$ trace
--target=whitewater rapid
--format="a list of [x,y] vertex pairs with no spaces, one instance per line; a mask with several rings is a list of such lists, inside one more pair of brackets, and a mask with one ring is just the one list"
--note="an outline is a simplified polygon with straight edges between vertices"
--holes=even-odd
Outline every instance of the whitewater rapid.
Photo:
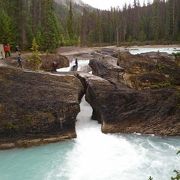
[[83,99],[81,103],[81,111],[77,118],[77,124],[76,128],[77,132],[77,139],[36,147],[25,149],[16,149],[5,151],[0,151],[0,179],[3,180],[132,180],[148,180],[149,176],[154,177],[154,180],[170,180],[170,178],[173,174],[173,169],[180,169],[180,158],[175,154],[180,147],[180,137],[164,137],[146,136],[134,134],[130,135],[126,134],[108,134],[106,135],[101,133],[101,126],[95,121],[91,120],[92,109],[88,103]]
[[180,47],[176,46],[178,47],[170,47],[162,48],[164,47],[160,48],[146,47],[143,48],[139,47],[141,48],[137,47],[129,48],[127,49],[130,53],[135,55],[138,54],[150,52],[165,52],[169,54],[175,53],[179,53],[180,51]]

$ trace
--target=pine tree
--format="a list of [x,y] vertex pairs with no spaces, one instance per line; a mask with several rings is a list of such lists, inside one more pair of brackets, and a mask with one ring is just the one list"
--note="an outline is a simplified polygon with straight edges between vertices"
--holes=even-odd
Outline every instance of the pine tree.
[[7,14],[4,10],[0,10],[0,33],[1,31],[0,36],[0,42],[5,43],[15,44],[14,43],[13,27],[12,19],[7,15]]
[[72,3],[70,0],[69,11],[67,22],[67,29],[70,40],[73,40],[74,36],[73,25],[73,16],[72,7]]
[[58,24],[58,20],[54,12],[53,5],[53,0],[44,0],[43,3],[42,26],[43,37],[43,41],[41,45],[42,45],[42,49],[46,51],[52,51],[60,45],[60,29]]
[[40,68],[41,62],[40,54],[38,48],[39,50],[39,45],[37,43],[35,38],[33,38],[32,45],[32,49],[31,47],[32,53],[32,54],[29,59],[29,61],[30,65],[33,70],[38,70]]

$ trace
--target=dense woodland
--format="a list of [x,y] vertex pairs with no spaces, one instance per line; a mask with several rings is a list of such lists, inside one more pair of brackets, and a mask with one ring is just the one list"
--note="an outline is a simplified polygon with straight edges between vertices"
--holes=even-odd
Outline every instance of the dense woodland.
[[25,49],[31,47],[32,39],[35,37],[42,51],[52,50],[60,46],[71,45],[92,45],[119,44],[126,42],[154,42],[158,43],[169,42],[167,43],[176,42],[180,42],[180,4],[179,0],[154,0],[153,4],[148,3],[141,6],[138,0],[134,0],[134,4],[132,5],[125,4],[123,8],[114,8],[109,11],[103,11],[88,7],[89,6],[81,6],[69,1],[66,5],[58,4],[52,0],[0,0],[0,43],[9,43],[13,45],[19,44],[22,49]]
[[93,43],[116,43],[138,41],[153,41],[157,42],[164,41],[180,41],[180,0],[167,0],[169,1],[161,0],[154,0],[152,6],[149,2],[146,6],[145,4],[141,8],[139,1],[134,0],[134,5],[125,5],[122,10],[120,9],[111,9],[111,11],[101,11],[89,12],[85,10],[84,11],[82,19],[82,31],[81,35],[82,43],[86,44],[90,42]]

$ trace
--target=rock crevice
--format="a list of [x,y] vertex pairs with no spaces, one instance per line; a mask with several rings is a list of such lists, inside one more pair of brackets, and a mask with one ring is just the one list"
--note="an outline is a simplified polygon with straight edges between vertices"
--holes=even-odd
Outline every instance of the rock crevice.
[[[77,76],[85,86],[86,90],[86,100],[89,102],[93,109],[93,113],[92,118],[98,120],[102,125],[102,132],[107,133],[136,133],[162,135],[171,135],[176,136],[180,135],[180,96],[179,85],[180,85],[177,74],[180,72],[180,69],[172,57],[166,54],[150,53],[134,56],[126,53],[120,55],[118,60],[107,60],[111,58],[109,57],[106,59],[91,59],[90,64],[94,75],[88,75],[80,72]],[[123,76],[129,74],[128,80]],[[161,64],[162,68],[158,68],[157,64]],[[117,76],[117,68],[120,75],[121,76]],[[119,69],[115,62],[120,65]]]

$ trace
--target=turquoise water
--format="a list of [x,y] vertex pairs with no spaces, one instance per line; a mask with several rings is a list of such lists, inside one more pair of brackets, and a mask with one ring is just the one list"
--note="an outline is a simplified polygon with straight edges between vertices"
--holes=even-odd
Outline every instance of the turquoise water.
[[84,100],[81,104],[81,112],[78,116],[77,131],[78,139],[43,146],[26,149],[17,149],[5,151],[0,151],[0,180],[147,180],[149,176],[153,176],[155,180],[170,180],[171,175],[173,175],[173,169],[180,169],[180,158],[176,154],[177,150],[180,149],[180,138],[163,138],[151,136],[142,136],[137,134],[131,135],[106,135],[101,133],[100,126],[97,122],[90,120],[90,118],[92,111],[89,105]]

